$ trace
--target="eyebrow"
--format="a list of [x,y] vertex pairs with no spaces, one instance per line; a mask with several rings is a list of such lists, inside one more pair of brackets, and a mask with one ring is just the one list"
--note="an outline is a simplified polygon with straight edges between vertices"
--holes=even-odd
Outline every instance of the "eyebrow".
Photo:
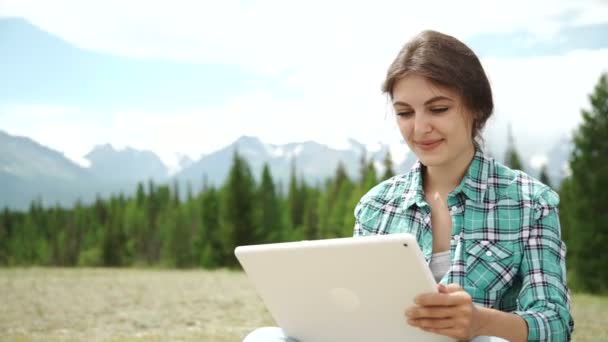
[[[425,101],[424,105],[426,105],[442,100],[454,101],[450,98],[445,96],[436,96],[432,98],[426,101]],[[410,106],[408,103],[401,101],[397,101],[393,103],[393,105],[397,105]]]

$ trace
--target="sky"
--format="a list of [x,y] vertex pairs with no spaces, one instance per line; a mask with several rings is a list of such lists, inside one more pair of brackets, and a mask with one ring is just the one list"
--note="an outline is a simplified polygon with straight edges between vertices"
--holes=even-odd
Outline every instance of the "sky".
[[[59,151],[81,164],[87,164],[83,157],[96,145],[110,143],[119,149],[126,146],[154,151],[173,169],[179,154],[195,159],[226,145],[242,135],[258,136],[265,142],[278,144],[311,140],[342,148],[350,137],[372,146],[381,143],[399,146],[401,141],[389,102],[379,90],[387,68],[405,42],[423,29],[433,29],[455,36],[469,45],[479,55],[494,90],[496,115],[489,122],[485,137],[489,144],[504,146],[509,123],[520,145],[539,164],[552,146],[542,143],[568,136],[580,121],[580,108],[588,108],[588,96],[602,72],[608,72],[608,1],[365,1],[167,1],[69,0],[51,1],[1,0],[0,17],[19,17],[80,49],[105,56],[103,62],[125,72],[106,74],[81,69],[73,82],[90,85],[100,92],[20,91],[6,91],[0,97],[0,128],[11,134],[27,136]],[[50,89],[58,81],[48,80]]]

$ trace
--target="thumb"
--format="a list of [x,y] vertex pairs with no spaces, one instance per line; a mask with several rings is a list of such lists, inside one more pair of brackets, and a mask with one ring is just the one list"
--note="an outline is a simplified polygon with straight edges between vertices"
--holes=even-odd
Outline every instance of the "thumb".
[[[445,290],[446,291],[441,293],[452,293],[462,291],[464,291],[460,285],[452,283],[452,284],[443,285],[444,284],[442,284],[445,289]],[[442,291],[440,289],[439,291],[440,293]]]
[[448,287],[445,285],[441,283],[439,283],[438,285],[437,283],[438,292],[444,294],[450,293],[449,292]]

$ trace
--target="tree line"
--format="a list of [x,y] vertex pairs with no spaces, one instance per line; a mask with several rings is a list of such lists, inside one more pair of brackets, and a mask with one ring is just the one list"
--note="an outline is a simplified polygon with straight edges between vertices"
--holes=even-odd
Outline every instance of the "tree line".
[[[134,196],[129,197],[119,194],[106,199],[98,198],[88,206],[78,201],[70,210],[58,206],[44,208],[39,200],[34,200],[26,212],[12,211],[6,208],[0,214],[0,265],[89,266],[155,266],[184,268],[193,267],[215,268],[237,266],[233,251],[236,246],[261,243],[351,236],[354,224],[353,210],[361,196],[377,183],[394,175],[391,157],[387,154],[383,164],[384,173],[379,176],[371,160],[361,157],[358,179],[349,178],[343,164],[339,164],[333,177],[320,184],[309,184],[297,174],[297,167],[293,163],[287,190],[278,189],[268,166],[264,165],[260,181],[256,181],[246,160],[235,152],[230,171],[224,184],[218,187],[203,182],[203,188],[196,193],[188,186],[184,200],[180,199],[180,187],[176,184],[139,183]],[[567,263],[570,286],[577,290],[599,293],[608,292],[608,254],[603,251],[608,242],[608,91],[608,75],[603,73],[590,97],[590,109],[582,111],[582,122],[574,133],[573,148],[569,160],[569,175],[557,188],[561,198],[560,215],[563,237],[568,246]],[[509,128],[509,142],[505,156],[505,163],[515,169],[524,169]],[[540,181],[550,185],[545,165],[541,170]]]
[[178,184],[156,184],[152,181],[138,184],[134,196],[115,195],[105,199],[99,197],[89,206],[78,201],[71,210],[59,206],[44,208],[39,200],[33,201],[26,212],[12,211],[6,208],[0,214],[0,265],[87,266],[154,266],[186,268],[191,267],[234,267],[237,262],[233,255],[234,248],[239,245],[350,236],[354,225],[353,209],[360,197],[378,182],[394,175],[390,154],[386,155],[383,175],[378,175],[372,161],[361,158],[359,179],[350,179],[343,164],[339,164],[333,177],[322,184],[309,184],[297,174],[297,166],[293,163],[287,191],[278,190],[268,165],[264,165],[260,181],[256,182],[247,161],[235,152],[227,179],[222,186],[216,187],[203,182],[203,188],[195,194],[189,185],[186,189],[185,199]]
[[[573,290],[594,293],[608,293],[608,254],[604,249],[608,244],[608,182],[608,74],[604,73],[600,77],[593,91],[589,96],[590,107],[581,111],[582,121],[573,133],[572,146],[568,163],[568,175],[556,189],[560,196],[560,206],[559,210],[562,239],[566,242],[567,250],[566,260],[568,275],[568,284]],[[523,170],[521,159],[514,146],[512,135],[509,129],[509,144],[505,157],[505,163],[515,169]],[[539,180],[545,184],[551,185],[545,164],[541,169]]]

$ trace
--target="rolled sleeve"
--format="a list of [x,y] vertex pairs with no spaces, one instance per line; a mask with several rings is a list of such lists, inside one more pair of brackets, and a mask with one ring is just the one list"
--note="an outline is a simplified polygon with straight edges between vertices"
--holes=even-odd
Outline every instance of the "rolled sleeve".
[[518,297],[518,310],[514,313],[519,315],[526,321],[528,328],[528,341],[569,341],[574,327],[574,323],[570,313],[570,293],[566,283],[566,272],[565,263],[566,247],[560,236],[560,229],[557,205],[559,201],[556,194],[552,193],[543,198],[535,209],[536,215],[529,231],[529,235],[524,249],[520,272],[522,279],[522,287]]

